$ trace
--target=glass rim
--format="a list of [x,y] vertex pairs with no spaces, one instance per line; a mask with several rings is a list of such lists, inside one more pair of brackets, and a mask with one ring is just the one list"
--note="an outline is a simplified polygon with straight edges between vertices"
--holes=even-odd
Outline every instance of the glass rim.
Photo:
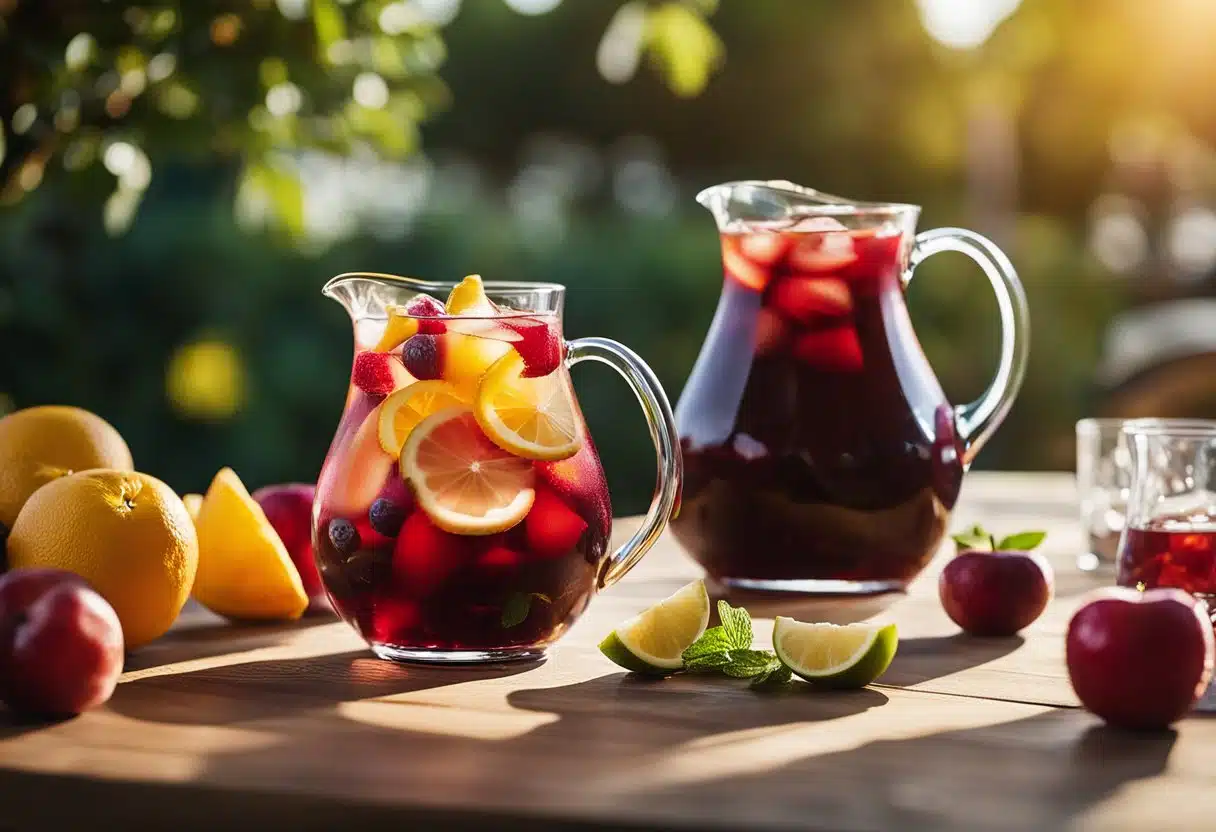
[[1193,438],[1216,438],[1216,420],[1192,418],[1142,418],[1125,420],[1120,434],[1132,436]]
[[[545,310],[508,309],[493,315],[452,315],[444,317],[472,320],[492,320],[508,318],[560,316],[566,288],[563,284],[546,282],[482,280],[486,295],[490,297],[523,299],[528,298],[544,298],[550,308]],[[393,288],[413,291],[417,294],[438,294],[444,298],[461,281],[436,281],[385,273],[356,271],[338,274],[326,282],[322,288],[322,295],[336,299],[343,292],[342,287],[360,281],[366,281]],[[384,314],[363,316],[374,319],[383,319],[388,317],[387,305]]]

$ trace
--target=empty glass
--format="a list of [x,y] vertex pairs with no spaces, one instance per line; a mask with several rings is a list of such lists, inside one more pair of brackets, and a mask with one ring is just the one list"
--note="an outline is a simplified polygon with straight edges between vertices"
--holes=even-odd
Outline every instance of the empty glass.
[[1114,566],[1132,479],[1131,455],[1123,429],[1128,420],[1113,418],[1089,418],[1076,422],[1076,471],[1082,532],[1088,541],[1088,548],[1078,556],[1078,567],[1085,571]]

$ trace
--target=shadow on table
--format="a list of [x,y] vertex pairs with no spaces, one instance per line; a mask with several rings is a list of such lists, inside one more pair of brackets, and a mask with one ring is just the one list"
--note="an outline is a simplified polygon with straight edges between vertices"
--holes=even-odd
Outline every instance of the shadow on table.
[[704,817],[736,817],[742,806],[753,807],[757,826],[763,818],[777,826],[813,818],[815,828],[857,828],[959,830],[1061,829],[1125,785],[1163,773],[1177,736],[1176,732],[1132,733],[1106,727],[1081,710],[1059,709],[1028,718],[971,729],[933,733],[910,739],[873,742],[851,750],[806,758],[763,773],[655,788],[632,799],[662,806],[688,805],[693,800]]
[[231,653],[281,645],[285,639],[312,628],[340,623],[334,614],[327,612],[307,615],[298,621],[286,622],[234,622],[212,616],[195,614],[183,626],[179,624],[167,637],[153,642],[127,654],[124,671],[142,670],[182,661],[203,659]]
[[173,673],[132,680],[120,684],[107,707],[121,714],[145,721],[179,724],[228,725],[257,719],[290,716],[292,712],[303,710],[324,710],[338,703],[389,696],[478,680],[519,674],[537,666],[540,662],[525,662],[477,668],[445,667],[408,667],[377,659],[365,649],[334,654],[281,660],[252,661],[187,672]]
[[1026,643],[1022,636],[1003,638],[975,638],[959,632],[949,636],[927,637],[901,639],[893,662],[881,680],[883,684],[904,687],[943,677],[985,664],[1008,655]]

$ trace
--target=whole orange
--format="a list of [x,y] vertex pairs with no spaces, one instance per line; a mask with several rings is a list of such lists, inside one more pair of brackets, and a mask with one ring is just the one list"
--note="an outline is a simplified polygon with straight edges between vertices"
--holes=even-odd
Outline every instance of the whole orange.
[[118,431],[98,416],[80,408],[63,406],[38,406],[17,411],[0,419],[0,522],[7,530],[12,528],[22,506],[39,487],[64,474],[96,468],[108,468],[128,471],[134,468],[130,451]]
[[192,520],[180,498],[168,485],[146,474],[102,469],[66,475],[38,489],[26,503],[11,531],[7,545],[9,565],[14,568],[51,567],[71,571],[82,577],[111,604],[120,619],[127,648],[139,647],[163,634],[174,622],[191,591],[198,565],[198,541]]

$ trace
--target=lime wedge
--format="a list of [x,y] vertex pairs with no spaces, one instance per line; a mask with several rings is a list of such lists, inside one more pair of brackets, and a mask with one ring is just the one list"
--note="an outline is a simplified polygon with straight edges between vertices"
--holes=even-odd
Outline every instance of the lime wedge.
[[887,670],[898,648],[898,634],[894,624],[882,625],[852,624],[841,626],[823,623],[803,623],[787,617],[779,617],[775,620],[773,636],[774,649],[778,659],[796,675],[814,684],[841,689],[859,688],[874,682]]
[[599,646],[604,655],[618,665],[634,672],[661,675],[668,674],[683,668],[682,653],[701,636],[707,626],[710,613],[710,601],[702,579],[687,585],[669,597],[622,624],[602,641]]

